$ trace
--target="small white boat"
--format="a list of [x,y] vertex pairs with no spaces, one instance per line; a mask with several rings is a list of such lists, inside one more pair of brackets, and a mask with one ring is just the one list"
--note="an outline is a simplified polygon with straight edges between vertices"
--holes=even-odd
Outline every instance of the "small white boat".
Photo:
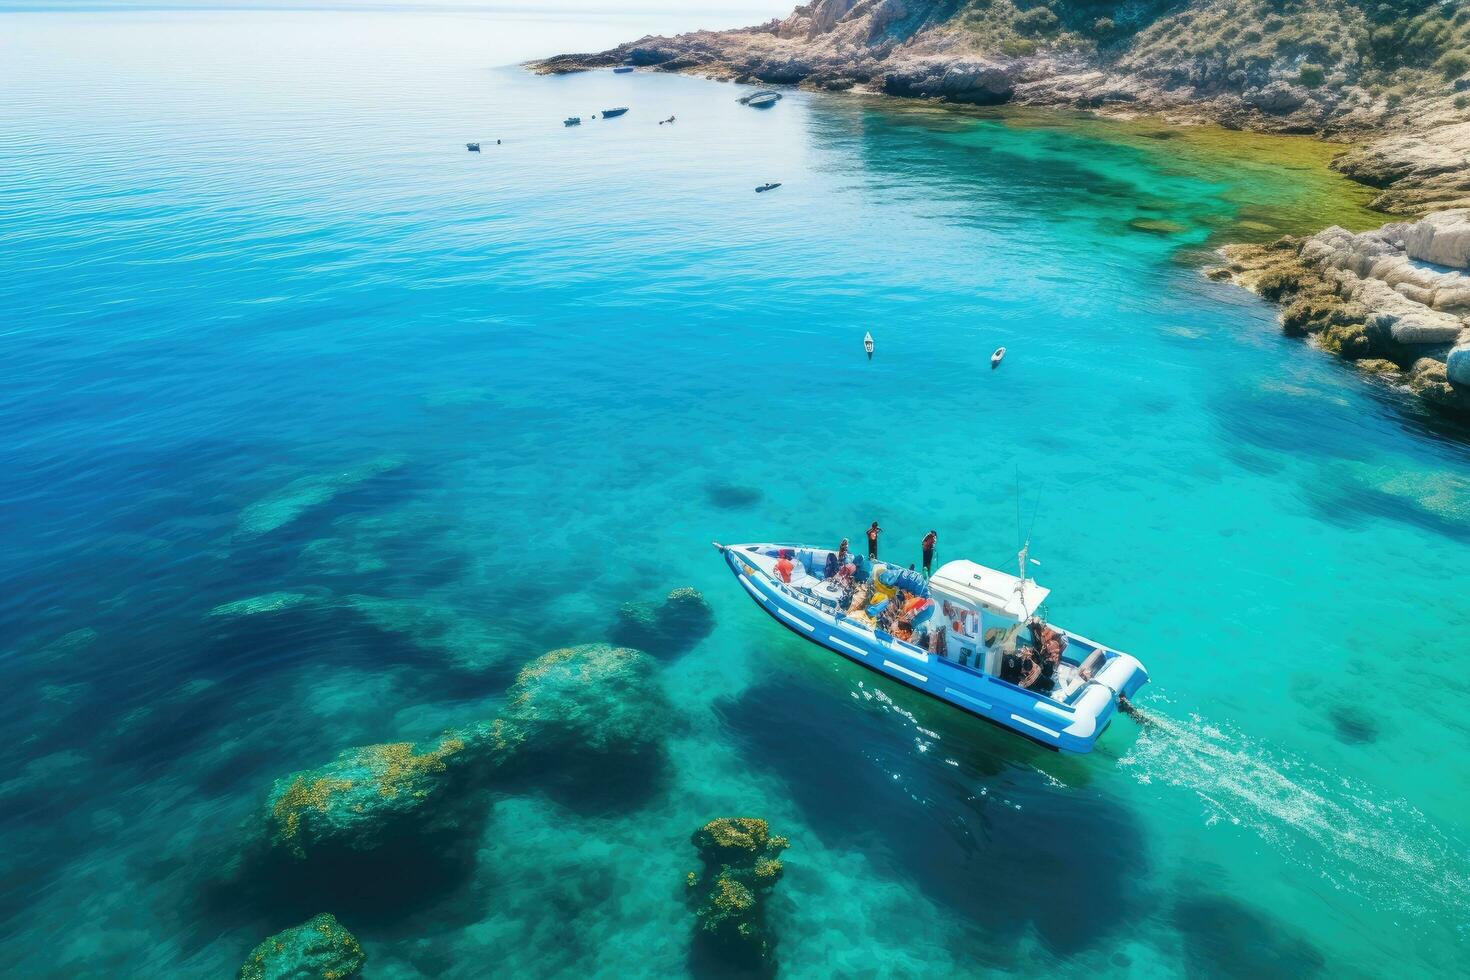
[[477,142],[466,143],[466,147],[469,152],[480,152],[482,146]]
[[[741,587],[770,618],[800,637],[875,672],[1055,751],[1088,753],[1119,709],[1119,700],[1131,698],[1150,678],[1137,658],[1044,621],[1040,612],[1050,592],[1026,577],[1027,551],[1018,554],[1019,577],[964,560],[949,561],[926,579],[920,572],[849,553],[847,571],[833,572],[839,561],[832,550],[789,544],[715,545]],[[1054,651],[1036,660],[1036,650]]]
[[614,107],[616,108],[604,109],[602,112],[602,117],[604,120],[621,116],[629,111],[628,107]]
[[1006,347],[1000,347],[993,352],[990,361],[992,369],[996,368],[1000,365],[1006,354]]
[[769,90],[763,90],[738,98],[740,104],[755,108],[769,108],[782,98],[780,93]]
[[572,116],[564,120],[564,126],[569,127],[581,125],[581,118],[577,116]]
[[873,356],[875,347],[873,339],[870,332],[865,332],[863,340],[863,345],[868,358],[871,360]]

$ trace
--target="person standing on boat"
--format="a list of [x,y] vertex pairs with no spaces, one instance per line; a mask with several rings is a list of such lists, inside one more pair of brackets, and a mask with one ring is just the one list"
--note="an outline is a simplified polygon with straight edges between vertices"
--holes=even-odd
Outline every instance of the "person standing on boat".
[[795,567],[789,555],[789,552],[783,549],[781,552],[775,565],[775,571],[783,583],[789,584]]
[[923,572],[926,578],[931,576],[931,572],[934,550],[937,543],[937,531],[932,529],[924,537],[921,543]]
[[882,530],[876,520],[871,523],[866,533],[868,542],[868,558],[876,560],[878,557],[878,537]]

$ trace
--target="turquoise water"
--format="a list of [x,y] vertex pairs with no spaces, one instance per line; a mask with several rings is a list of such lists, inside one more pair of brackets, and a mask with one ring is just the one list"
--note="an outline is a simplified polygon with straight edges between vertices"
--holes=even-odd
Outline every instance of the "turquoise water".
[[[0,962],[21,976],[226,976],[264,935],[330,910],[362,939],[371,978],[702,974],[681,892],[694,828],[720,814],[762,815],[793,842],[770,913],[782,975],[1430,976],[1464,974],[1470,894],[1465,635],[1470,627],[1470,459],[1465,435],[1278,333],[1270,307],[1198,274],[1198,252],[1247,220],[1314,221],[1325,199],[1350,213],[1362,202],[1323,172],[1240,161],[1129,127],[930,110],[794,92],[768,113],[739,108],[734,87],[674,76],[533,77],[505,64],[550,50],[594,48],[660,24],[492,13],[0,14],[0,437],[6,547],[0,557]],[[710,599],[715,633],[661,668],[679,723],[657,791],[635,797],[504,792],[452,874],[369,900],[329,881],[269,903],[217,887],[273,779],[361,744],[425,736],[494,715],[516,668],[545,649],[607,638],[618,607],[690,584]],[[1136,653],[1153,672],[1142,704],[1151,724],[1120,718],[1091,757],[1060,759],[802,644],[759,613],[724,572],[709,540],[833,540],[881,519],[887,554],[911,553],[934,526],[942,554],[1007,567],[1017,546],[1017,479],[1056,621]],[[329,600],[247,615],[211,614],[220,605],[280,591]],[[633,112],[566,131],[559,120],[618,103]]]

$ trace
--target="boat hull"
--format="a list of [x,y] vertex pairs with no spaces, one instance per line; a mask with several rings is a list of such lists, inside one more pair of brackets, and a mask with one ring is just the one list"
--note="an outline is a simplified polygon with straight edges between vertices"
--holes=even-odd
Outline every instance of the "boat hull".
[[603,110],[601,114],[603,119],[614,118],[624,115],[629,111],[628,108],[617,108],[613,109]]
[[991,676],[970,670],[881,632],[866,628],[843,614],[820,610],[794,597],[758,569],[741,559],[740,548],[765,546],[731,546],[722,550],[727,565],[749,597],[771,618],[795,634],[868,669],[1056,752],[1089,753],[1116,713],[1118,695],[1130,696],[1149,679],[1141,664],[1129,655],[1111,651],[1107,664],[1066,705]]

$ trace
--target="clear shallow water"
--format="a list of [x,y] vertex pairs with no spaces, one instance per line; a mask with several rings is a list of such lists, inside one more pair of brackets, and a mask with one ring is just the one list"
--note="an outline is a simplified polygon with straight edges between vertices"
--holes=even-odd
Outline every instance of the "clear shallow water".
[[[0,39],[0,342],[0,488],[8,547],[1,558],[0,952],[20,975],[228,975],[260,937],[320,910],[222,900],[208,886],[272,779],[358,744],[422,736],[492,715],[516,666],[549,647],[605,638],[619,603],[694,584],[712,601],[717,632],[664,671],[684,719],[664,788],[633,806],[569,807],[535,794],[500,797],[463,877],[386,907],[343,896],[337,908],[379,977],[681,973],[690,968],[682,887],[694,827],[724,812],[765,815],[794,842],[772,916],[787,974],[1447,975],[1465,971],[1470,767],[1463,759],[1470,489],[1465,433],[1432,424],[1334,362],[1279,336],[1269,307],[1197,274],[1198,249],[1217,241],[1374,219],[1310,144],[1003,113],[967,115],[855,98],[792,94],[770,113],[739,108],[733,88],[692,79],[598,74],[543,80],[497,64],[680,25],[476,15],[147,13],[5,16]],[[878,516],[899,553],[937,526],[942,555],[1005,564],[1016,549],[1016,470],[1057,621],[1138,653],[1152,669],[1147,728],[1121,719],[1091,758],[1058,759],[834,660],[775,629],[729,582],[707,541],[852,536]],[[209,615],[217,605],[281,590],[404,601],[236,618]],[[626,118],[562,130],[562,116],[631,104]],[[985,360],[1002,343],[1013,353],[995,374]],[[508,592],[530,570],[546,587]],[[463,141],[506,141],[472,156]]]

